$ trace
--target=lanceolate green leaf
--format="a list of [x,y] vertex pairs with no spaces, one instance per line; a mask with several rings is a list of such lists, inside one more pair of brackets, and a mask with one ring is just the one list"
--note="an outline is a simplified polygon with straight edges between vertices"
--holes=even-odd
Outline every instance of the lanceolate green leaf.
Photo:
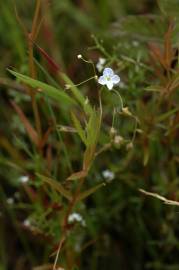
[[179,108],[175,108],[157,117],[157,121],[159,122],[165,120],[166,119],[172,115],[179,110]]
[[143,89],[146,91],[156,92],[160,92],[164,90],[164,87],[156,85],[153,85],[149,86]]
[[78,134],[83,142],[84,142],[85,146],[87,144],[87,140],[86,137],[85,132],[82,127],[80,122],[74,114],[72,112],[71,116],[72,114],[72,119],[75,127],[78,133]]
[[67,179],[68,180],[79,180],[86,177],[88,172],[89,171],[83,170],[78,172],[77,172],[70,175]]
[[37,174],[38,177],[48,184],[54,189],[58,192],[63,196],[69,200],[73,199],[72,198],[72,197],[69,191],[66,190],[60,183],[53,179],[40,174]]
[[26,84],[32,87],[37,89],[38,88],[44,93],[48,96],[59,102],[60,104],[71,105],[76,103],[72,98],[65,93],[62,89],[58,89],[54,87],[40,81],[36,80],[33,79],[29,77],[16,72],[11,70],[8,71],[21,81]]
[[89,121],[87,125],[87,144],[90,145],[95,145],[97,141],[99,133],[100,127],[100,112],[98,111],[93,110],[93,112],[90,117]]
[[77,197],[77,201],[78,201],[82,200],[86,198],[95,192],[100,188],[103,186],[105,186],[105,183],[101,183],[93,187],[88,190],[83,192]]

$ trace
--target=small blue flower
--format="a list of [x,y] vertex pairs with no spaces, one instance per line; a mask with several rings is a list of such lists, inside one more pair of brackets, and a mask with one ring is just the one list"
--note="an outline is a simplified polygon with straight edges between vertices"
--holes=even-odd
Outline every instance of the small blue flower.
[[114,74],[114,71],[110,68],[105,68],[103,72],[103,75],[99,77],[98,82],[98,83],[102,85],[106,85],[110,91],[111,89],[112,91],[112,89],[114,85],[119,83],[120,81],[120,77],[118,75]]

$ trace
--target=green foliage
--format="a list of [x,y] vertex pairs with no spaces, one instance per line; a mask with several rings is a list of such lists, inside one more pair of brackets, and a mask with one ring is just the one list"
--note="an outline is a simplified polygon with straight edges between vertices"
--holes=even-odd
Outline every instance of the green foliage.
[[54,87],[44,83],[37,80],[35,80],[27,76],[23,75],[11,70],[8,71],[21,81],[25,83],[33,88],[38,89],[38,90],[43,92],[48,96],[59,102],[64,106],[65,105],[70,105],[75,104],[75,101],[68,96],[62,89],[58,89]]
[[47,183],[52,186],[53,190],[56,190],[57,191],[63,196],[69,200],[71,200],[72,196],[71,195],[60,183],[56,181],[51,178],[38,174],[36,175],[38,176],[46,183]]
[[158,0],[158,4],[161,11],[165,16],[170,17],[175,17],[177,18],[179,14],[178,5],[179,5],[179,1],[177,0],[170,0],[172,1],[164,0]]
[[[0,168],[0,269],[37,270],[63,269],[68,270],[128,269],[133,270],[166,270],[179,269],[178,248],[178,221],[179,179],[178,175],[179,149],[178,144],[179,126],[178,31],[178,0],[139,1],[95,0],[78,1],[66,0],[62,1],[54,0],[49,5],[48,1],[7,0],[1,2],[0,33],[1,38],[0,87]],[[104,67],[110,67],[121,77],[121,82],[110,92],[106,87],[100,88],[96,78],[102,73],[93,69],[101,56],[106,59]],[[81,53],[83,57],[76,58]]]
[[92,109],[90,104],[86,104],[86,100],[82,94],[81,94],[79,90],[68,77],[66,74],[62,73],[61,72],[61,76],[65,82],[66,82],[69,87],[69,89],[72,93],[74,97],[79,103],[87,114],[91,114],[92,113]]
[[[139,39],[143,41],[153,41],[157,40],[161,41],[163,38],[167,25],[167,21],[162,16],[150,14],[151,15],[144,15],[134,16],[132,15],[121,18],[117,23],[116,22],[112,28],[112,31],[114,35],[124,36],[126,35],[131,37],[132,35],[133,39]],[[153,27],[154,22],[155,23],[155,27]]]
[[72,113],[72,119],[75,127],[78,133],[78,134],[85,145],[87,145],[87,140],[85,132],[85,130],[83,130],[83,129],[80,122],[76,116],[74,116],[76,115]]

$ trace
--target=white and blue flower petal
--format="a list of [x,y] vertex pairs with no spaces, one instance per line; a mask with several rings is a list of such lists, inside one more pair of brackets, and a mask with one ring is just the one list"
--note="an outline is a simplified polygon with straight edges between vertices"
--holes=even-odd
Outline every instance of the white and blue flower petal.
[[110,77],[114,75],[114,73],[112,69],[110,68],[105,68],[103,72],[103,75],[107,76],[111,76]]
[[118,84],[120,81],[120,77],[117,75],[113,75],[111,79],[114,84]]
[[97,64],[96,65],[97,70],[100,72],[104,69],[104,65],[106,61],[106,59],[104,58],[99,58],[99,60]]
[[109,90],[112,90],[113,86],[113,82],[111,81],[107,81],[106,84]]
[[98,80],[98,83],[102,85],[105,85],[106,83],[106,77],[104,76],[100,76]]

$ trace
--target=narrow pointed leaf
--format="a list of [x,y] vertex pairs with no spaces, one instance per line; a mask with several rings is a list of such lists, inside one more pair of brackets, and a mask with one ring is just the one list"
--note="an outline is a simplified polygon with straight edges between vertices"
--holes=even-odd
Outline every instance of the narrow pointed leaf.
[[172,115],[179,110],[179,108],[175,108],[157,117],[157,121],[159,122],[164,120]]
[[98,111],[93,110],[93,112],[90,117],[89,121],[87,125],[87,144],[90,145],[95,145],[97,142],[98,137],[100,129],[100,112]]
[[80,171],[76,173],[74,173],[67,178],[67,180],[79,180],[87,176],[87,171],[83,170],[81,171]]
[[104,184],[106,183],[103,183],[99,184],[93,187],[86,191],[81,193],[77,198],[77,201],[83,200],[87,198],[87,197],[91,195],[95,192],[100,188],[106,185]]
[[144,150],[143,163],[143,164],[145,167],[148,163],[150,155],[149,150],[150,149],[146,148]]
[[53,179],[43,175],[39,174],[37,174],[38,177],[42,179],[42,180],[48,184],[63,196],[67,199],[70,200],[72,199],[72,197],[69,191],[66,190],[60,183]]
[[78,133],[78,134],[83,142],[84,142],[85,146],[87,144],[87,140],[86,137],[85,132],[82,127],[80,122],[74,114],[72,112],[71,116],[72,114],[72,119],[75,127]]
[[153,85],[149,86],[143,89],[146,91],[156,92],[160,92],[164,90],[164,88],[160,86],[156,85]]
[[34,129],[29,121],[21,109],[15,102],[11,102],[15,110],[19,116],[19,117],[21,120],[28,134],[28,135],[32,141],[35,145],[38,145],[38,135],[35,129]]
[[60,69],[59,65],[53,60],[55,59],[51,59],[53,58],[49,56],[45,50],[38,45],[39,44],[34,43],[37,48],[42,55],[47,61],[50,67],[51,65],[52,69],[56,72],[58,72]]
[[95,156],[95,153],[96,145],[91,145],[93,146],[88,146],[86,150],[85,151],[83,161],[83,170],[88,171],[90,168]]
[[26,84],[34,88],[42,90],[42,93],[44,93],[48,96],[54,99],[59,102],[60,102],[61,105],[71,105],[75,104],[75,101],[69,96],[61,89],[58,89],[54,87],[40,81],[36,80],[33,79],[29,77],[16,72],[11,70],[8,71],[21,81]]

